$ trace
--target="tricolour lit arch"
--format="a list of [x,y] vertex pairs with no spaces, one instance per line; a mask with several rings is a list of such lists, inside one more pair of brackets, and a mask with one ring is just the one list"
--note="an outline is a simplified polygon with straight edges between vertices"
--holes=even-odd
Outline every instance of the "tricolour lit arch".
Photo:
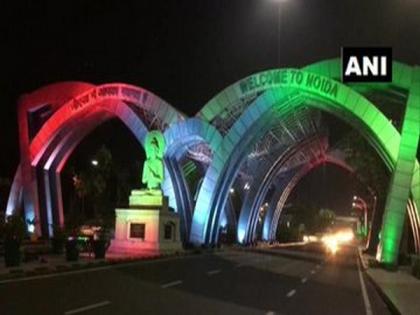
[[[40,197],[53,200],[57,194],[50,189],[55,186],[60,191],[57,176],[77,143],[89,132],[88,127],[114,117],[123,121],[141,143],[146,132],[151,129],[165,130],[177,124],[172,133],[185,135],[185,140],[176,145],[176,139],[169,131],[166,138],[170,145],[166,159],[166,172],[172,178],[163,185],[174,204],[183,209],[191,209],[191,199],[180,171],[177,167],[177,160],[191,143],[202,141],[211,147],[212,159],[201,186],[193,216],[190,238],[193,242],[209,244],[217,241],[221,212],[225,210],[228,191],[250,147],[268,131],[274,122],[282,119],[294,110],[305,106],[328,111],[339,116],[361,132],[374,147],[393,174],[383,224],[382,261],[394,263],[407,207],[415,237],[419,238],[420,180],[419,165],[415,159],[420,131],[420,70],[397,62],[393,62],[393,82],[389,84],[354,84],[346,86],[338,82],[341,72],[339,59],[331,59],[307,66],[303,70],[289,69],[264,71],[248,77],[230,86],[217,95],[197,114],[196,118],[183,124],[185,117],[159,98],[146,90],[126,84],[107,84],[96,87],[88,83],[78,82],[64,82],[45,87],[23,97],[19,112],[19,126],[21,161],[15,177],[7,210],[9,214],[16,210],[21,196],[24,200],[24,207],[28,219],[37,219],[39,215],[38,184],[45,193]],[[408,96],[407,107],[401,135],[381,112],[361,94],[368,90],[382,90],[400,89]],[[28,124],[28,114],[44,107],[43,103],[50,104],[46,109],[52,115],[33,136]],[[54,215],[48,214],[55,206],[50,205],[46,215],[54,219]],[[410,192],[414,202],[407,204]],[[37,225],[36,232],[40,235],[40,229]],[[76,130],[79,125],[83,126],[82,130]],[[207,133],[215,134],[212,139]]]

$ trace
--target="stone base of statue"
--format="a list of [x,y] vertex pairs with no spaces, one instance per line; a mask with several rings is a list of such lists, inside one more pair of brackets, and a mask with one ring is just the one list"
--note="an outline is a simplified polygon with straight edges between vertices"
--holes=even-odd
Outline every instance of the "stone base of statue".
[[180,223],[178,214],[168,210],[168,198],[162,194],[161,190],[133,190],[129,198],[129,208],[125,209],[116,209],[115,237],[112,241],[108,253],[113,254],[122,254],[130,256],[153,254],[169,253],[183,250],[180,235]]

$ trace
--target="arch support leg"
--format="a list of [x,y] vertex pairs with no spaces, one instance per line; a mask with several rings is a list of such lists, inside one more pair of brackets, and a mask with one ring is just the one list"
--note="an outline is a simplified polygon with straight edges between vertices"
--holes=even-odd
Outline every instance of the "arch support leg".
[[399,248],[402,236],[406,214],[406,209],[415,168],[416,156],[420,133],[420,68],[416,66],[413,76],[411,89],[407,104],[401,133],[401,137],[396,165],[392,177],[386,203],[382,226],[381,238],[377,255],[378,260],[385,265],[393,266],[398,263]]

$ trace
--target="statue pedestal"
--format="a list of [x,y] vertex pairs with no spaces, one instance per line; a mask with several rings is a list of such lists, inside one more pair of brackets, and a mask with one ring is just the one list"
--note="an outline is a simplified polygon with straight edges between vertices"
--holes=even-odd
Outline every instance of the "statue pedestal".
[[129,198],[129,209],[116,209],[115,237],[111,242],[109,252],[113,254],[123,254],[132,255],[168,253],[182,250],[182,245],[180,237],[180,223],[178,214],[173,212],[169,211],[167,197],[163,195],[160,190],[133,190]]

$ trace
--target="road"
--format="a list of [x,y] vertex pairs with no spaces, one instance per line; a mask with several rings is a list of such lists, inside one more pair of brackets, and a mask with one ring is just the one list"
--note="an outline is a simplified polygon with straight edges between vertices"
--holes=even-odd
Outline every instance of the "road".
[[35,279],[8,283],[0,283],[0,315],[17,315],[80,314],[84,315],[105,314],[324,314],[389,314],[388,310],[369,281],[363,277],[358,265],[358,256],[356,247],[343,248],[335,256],[325,255],[320,245],[312,244],[290,248],[267,249],[264,253],[251,251],[236,251],[230,250],[215,254],[194,255],[185,257],[135,263],[123,266],[116,266],[64,275],[57,275]]

